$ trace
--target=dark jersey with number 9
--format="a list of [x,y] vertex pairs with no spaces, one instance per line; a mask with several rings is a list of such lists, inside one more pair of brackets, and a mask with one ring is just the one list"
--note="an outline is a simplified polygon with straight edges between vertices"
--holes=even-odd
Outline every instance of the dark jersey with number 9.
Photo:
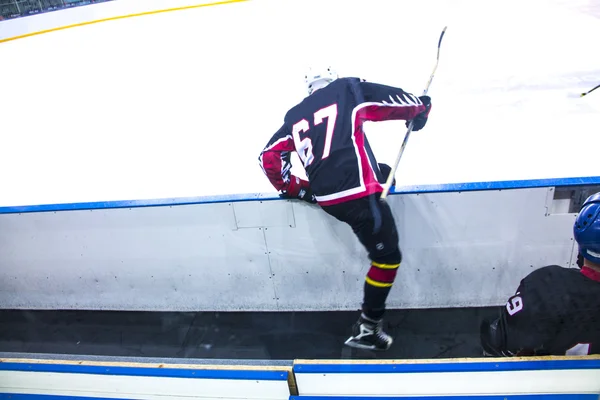
[[584,266],[581,270],[552,265],[537,269],[522,280],[515,294],[509,298],[498,320],[496,339],[491,339],[484,334],[482,338],[483,342],[491,345],[495,351],[512,353],[514,355],[577,355],[600,354],[600,273]]
[[378,167],[366,141],[363,129],[364,121],[382,121],[395,119],[410,120],[426,109],[419,98],[398,88],[362,81],[357,78],[341,78],[310,95],[286,113],[282,127],[275,133],[261,153],[259,159],[263,170],[275,188],[285,190],[292,177],[290,173],[290,151],[296,151],[302,163],[317,201],[322,205],[334,204],[365,196],[382,191],[382,187],[378,179]]

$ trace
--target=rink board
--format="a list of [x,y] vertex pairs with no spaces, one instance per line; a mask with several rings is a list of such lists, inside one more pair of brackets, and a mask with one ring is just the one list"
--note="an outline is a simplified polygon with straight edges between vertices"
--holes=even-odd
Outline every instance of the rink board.
[[499,396],[536,398],[536,395],[564,396],[583,395],[598,396],[600,392],[600,357],[551,357],[503,359],[459,359],[367,361],[361,360],[352,361],[340,360],[295,360],[293,370],[299,393],[299,398],[317,398],[373,397],[387,398],[391,396],[462,396],[470,398],[492,398]]
[[76,361],[5,358],[0,361],[0,399],[134,399],[144,400],[193,398],[198,399],[352,399],[400,398],[459,399],[497,399],[530,400],[542,399],[563,400],[597,400],[600,394],[600,358],[596,356],[582,357],[552,357],[509,359],[453,359],[368,361],[328,360],[294,360],[292,366],[256,366],[188,364],[177,364],[177,360],[169,359],[164,363],[108,361],[100,362],[88,361],[82,356]]
[[89,398],[154,400],[167,398],[172,399],[265,399],[282,400],[290,397],[288,379],[292,369],[288,367],[257,367],[194,365],[135,363],[38,360],[18,360],[4,359],[0,364],[0,399],[61,398]]
[[[6,309],[66,309],[156,311],[278,311],[356,310],[359,306],[369,261],[364,250],[348,226],[332,218],[315,205],[279,199],[262,199],[224,198],[179,205],[143,205],[103,204],[107,208],[65,205],[64,210],[34,206],[30,209],[2,208],[0,216],[0,305]],[[579,197],[600,185],[600,176],[565,180],[529,182],[529,187],[511,188],[510,183],[479,183],[470,191],[465,184],[459,192],[456,187],[406,188],[388,197],[399,231],[403,260],[388,303],[390,308],[424,308],[490,306],[503,304],[514,291],[523,277],[536,268],[551,264],[575,268],[576,254],[572,233],[575,212],[561,193],[579,192]]]

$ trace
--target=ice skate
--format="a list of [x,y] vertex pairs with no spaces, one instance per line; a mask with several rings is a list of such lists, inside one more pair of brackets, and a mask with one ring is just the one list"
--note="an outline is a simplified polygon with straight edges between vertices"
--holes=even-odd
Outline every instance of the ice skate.
[[352,328],[352,336],[346,340],[345,345],[355,348],[369,350],[383,351],[389,349],[393,342],[393,338],[382,330],[382,321],[373,321],[362,315]]

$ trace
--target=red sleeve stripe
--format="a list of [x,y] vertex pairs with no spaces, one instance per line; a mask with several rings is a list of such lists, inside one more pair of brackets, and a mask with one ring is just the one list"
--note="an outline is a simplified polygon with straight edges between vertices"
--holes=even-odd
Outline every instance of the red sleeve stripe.
[[416,117],[417,115],[426,110],[425,106],[421,103],[417,104],[405,103],[398,103],[394,102],[390,103],[384,102],[369,102],[360,104],[355,110],[355,115],[360,119],[366,121],[384,121],[392,119],[410,120]]
[[283,153],[284,153],[294,150],[292,137],[289,135],[278,140],[264,149],[260,156],[260,165],[263,171],[275,188],[280,191],[286,188],[288,184],[289,171],[291,166],[289,161],[285,159]]
[[[290,151],[287,141],[292,141],[292,136],[288,135],[280,139],[279,139],[272,144],[267,146],[260,155],[259,160],[260,165],[262,169],[265,174],[267,173],[265,169],[265,163],[263,159],[264,154],[271,151],[279,152],[286,151]],[[283,173],[283,165],[282,168]]]

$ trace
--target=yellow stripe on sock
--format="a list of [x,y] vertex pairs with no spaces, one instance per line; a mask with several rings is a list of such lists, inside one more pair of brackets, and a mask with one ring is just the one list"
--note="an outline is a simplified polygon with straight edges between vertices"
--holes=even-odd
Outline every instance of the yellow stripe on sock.
[[372,280],[372,279],[367,276],[366,278],[366,282],[371,285],[377,287],[385,288],[386,287],[390,287],[394,284],[390,283],[384,283]]
[[370,263],[377,268],[386,269],[395,269],[399,267],[401,265],[399,264],[386,264],[374,262]]

